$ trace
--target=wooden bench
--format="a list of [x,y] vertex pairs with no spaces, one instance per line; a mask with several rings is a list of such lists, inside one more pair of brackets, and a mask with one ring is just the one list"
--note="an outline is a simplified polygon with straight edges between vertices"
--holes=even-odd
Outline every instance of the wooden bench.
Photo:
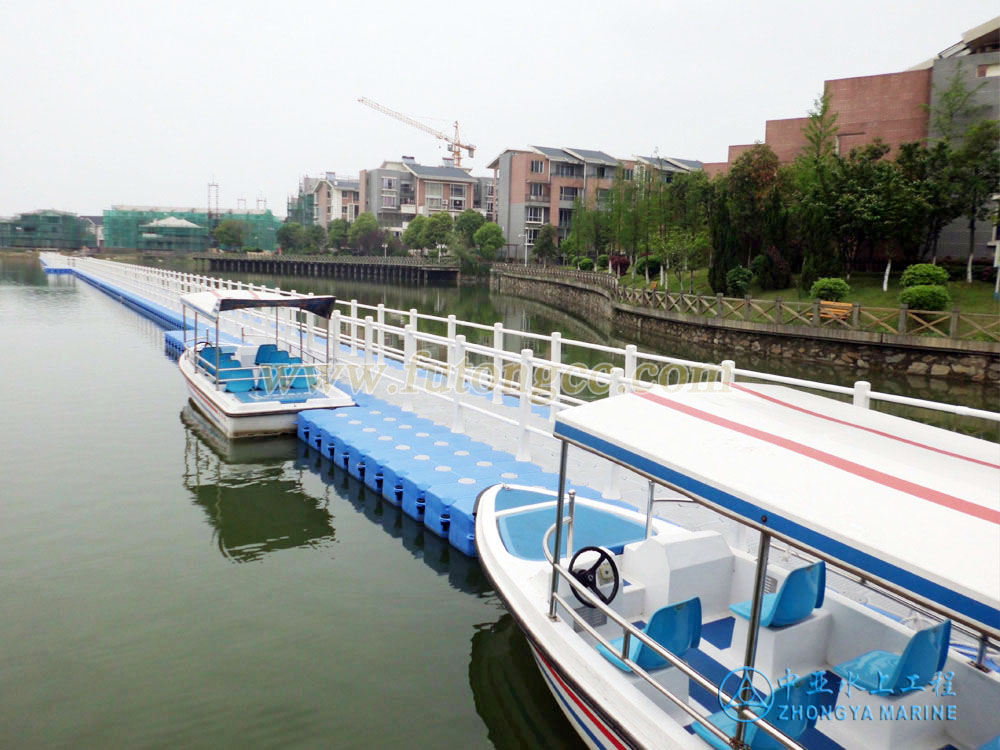
[[850,318],[853,308],[853,303],[847,302],[820,301],[819,308],[820,319],[824,319],[845,321]]

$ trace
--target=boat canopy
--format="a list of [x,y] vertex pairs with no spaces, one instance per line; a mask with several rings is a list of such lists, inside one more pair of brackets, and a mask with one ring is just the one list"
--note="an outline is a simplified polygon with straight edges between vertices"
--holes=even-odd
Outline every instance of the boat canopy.
[[272,307],[286,307],[299,308],[326,318],[331,316],[336,300],[336,296],[293,296],[244,290],[219,290],[187,294],[180,297],[183,305],[190,308],[199,314],[211,320],[215,320],[221,312],[234,309]]
[[675,488],[699,502],[846,566],[993,636],[1000,635],[1000,445],[988,441],[781,386],[713,383],[688,385],[676,391],[660,388],[612,397],[565,410],[557,416],[555,435]]

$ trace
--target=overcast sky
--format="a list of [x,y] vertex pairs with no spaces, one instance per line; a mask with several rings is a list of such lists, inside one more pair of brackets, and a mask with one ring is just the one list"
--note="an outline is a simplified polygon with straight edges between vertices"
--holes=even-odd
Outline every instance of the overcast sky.
[[433,165],[446,155],[441,141],[356,103],[363,95],[445,130],[457,118],[464,138],[479,148],[471,164],[478,175],[502,149],[530,144],[601,149],[617,157],[650,153],[723,162],[729,145],[763,140],[765,119],[804,116],[826,79],[902,71],[959,41],[962,33],[996,15],[996,0],[729,1],[559,2],[551,0],[449,3],[405,2],[265,2],[8,0],[0,5],[0,216],[45,207],[96,215],[113,204],[204,207],[209,181],[218,182],[221,207],[235,207],[240,197],[252,208],[260,197],[280,217],[301,176],[331,171],[350,176],[406,153]]

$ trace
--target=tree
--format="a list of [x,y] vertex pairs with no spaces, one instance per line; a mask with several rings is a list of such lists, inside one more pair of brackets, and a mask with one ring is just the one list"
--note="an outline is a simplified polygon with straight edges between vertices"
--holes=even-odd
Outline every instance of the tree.
[[372,254],[376,249],[381,250],[382,236],[376,217],[372,212],[362,212],[350,227],[348,237],[349,245],[361,254]]
[[445,211],[441,211],[431,215],[428,219],[422,234],[426,246],[432,248],[447,244],[449,234],[452,230],[453,226],[453,221],[451,215]]
[[276,237],[281,248],[287,252],[295,252],[303,246],[304,242],[304,229],[301,224],[294,222],[286,222],[277,230]]
[[455,219],[455,229],[462,234],[468,247],[474,246],[474,236],[476,232],[486,221],[483,215],[473,209],[466,209]]
[[550,224],[545,224],[539,230],[534,242],[532,249],[532,253],[535,257],[545,261],[552,258],[556,255],[557,248],[555,243],[556,235],[556,230],[554,226]]
[[316,224],[305,228],[303,242],[305,251],[311,253],[318,253],[325,249],[327,240],[327,233],[321,225]]
[[838,114],[831,112],[829,93],[824,90],[820,97],[814,101],[814,108],[808,112],[808,121],[802,132],[806,140],[806,145],[803,149],[803,157],[814,160],[823,160],[833,156],[837,153],[837,135],[839,131]]
[[997,191],[1000,180],[1000,124],[994,120],[984,120],[973,125],[966,131],[962,144],[955,154],[955,161],[957,189],[963,216],[968,220],[968,251],[966,281],[972,283],[972,265],[975,246],[976,221],[986,219],[990,211],[986,201]]
[[342,248],[347,241],[350,225],[346,219],[337,219],[329,223],[327,231],[327,247],[338,250]]
[[424,233],[427,222],[427,218],[421,215],[417,215],[408,224],[402,235],[402,241],[405,246],[414,250],[423,250],[427,245]]
[[213,236],[219,246],[227,249],[234,248],[239,248],[243,246],[248,234],[248,228],[245,223],[234,219],[225,219],[213,231]]
[[486,261],[490,262],[496,259],[497,252],[505,245],[505,239],[501,229],[496,223],[488,222],[481,225],[474,235],[474,243],[479,249],[480,256]]
[[739,156],[728,173],[728,197],[730,217],[736,228],[739,248],[745,260],[742,265],[749,266],[751,259],[768,247],[781,244],[774,235],[776,227],[781,221],[780,213],[784,211],[784,204],[779,176],[779,159],[769,145],[758,143]]
[[896,161],[905,179],[909,180],[919,197],[919,205],[922,210],[919,216],[920,230],[920,250],[911,261],[929,256],[932,262],[936,262],[939,237],[944,227],[961,215],[962,207],[958,195],[953,151],[948,142],[938,141],[929,147],[917,142],[901,144]]

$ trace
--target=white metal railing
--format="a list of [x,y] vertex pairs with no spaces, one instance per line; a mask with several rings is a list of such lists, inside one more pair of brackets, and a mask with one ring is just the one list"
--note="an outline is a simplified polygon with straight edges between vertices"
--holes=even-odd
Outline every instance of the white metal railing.
[[[416,392],[453,402],[452,430],[463,432],[463,414],[471,411],[519,428],[517,458],[530,460],[529,434],[551,438],[557,412],[595,398],[613,396],[658,385],[672,386],[692,382],[729,384],[738,377],[848,396],[857,407],[868,408],[878,401],[1000,422],[1000,413],[872,391],[866,380],[849,387],[737,368],[731,360],[713,364],[639,351],[636,346],[616,347],[563,338],[559,332],[544,334],[459,320],[453,315],[439,316],[340,299],[329,322],[291,308],[277,308],[276,318],[254,309],[223,314],[222,329],[244,341],[260,339],[284,341],[290,349],[319,362],[327,339],[346,348],[357,366],[343,371],[363,387],[381,379],[395,385],[411,410]],[[181,294],[209,290],[244,290],[300,296],[296,291],[137,265],[87,258],[68,258],[73,266],[179,314]],[[593,367],[566,361],[566,346],[599,354],[606,362]],[[517,398],[516,411],[491,409],[480,400],[467,397],[471,390],[488,397],[494,406],[503,403],[505,396]],[[611,469],[604,496],[617,497],[617,467]],[[548,407],[547,419],[532,416],[532,406]],[[507,347],[530,341],[531,347],[512,349]],[[330,356],[337,359],[341,353],[333,345]],[[387,366],[393,362],[403,365],[402,369]]]

